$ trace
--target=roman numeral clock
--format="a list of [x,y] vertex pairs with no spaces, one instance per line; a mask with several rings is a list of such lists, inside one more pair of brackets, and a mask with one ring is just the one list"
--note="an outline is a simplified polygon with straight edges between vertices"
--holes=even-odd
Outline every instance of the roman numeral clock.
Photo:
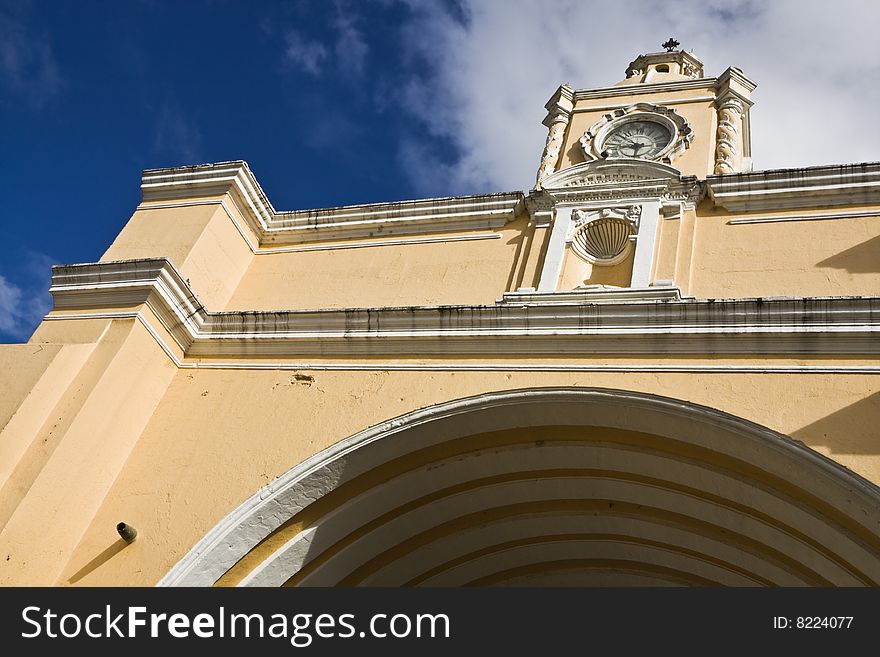
[[636,103],[606,114],[586,131],[579,141],[586,160],[607,159],[634,159],[658,161],[668,164],[688,147],[693,139],[694,133],[687,121],[672,109],[647,103]]

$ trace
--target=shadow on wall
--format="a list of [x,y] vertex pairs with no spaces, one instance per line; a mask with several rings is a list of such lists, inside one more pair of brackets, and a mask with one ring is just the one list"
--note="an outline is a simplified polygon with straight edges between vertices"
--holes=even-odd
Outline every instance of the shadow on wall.
[[[523,269],[528,258],[528,253],[533,244],[534,234],[534,230],[526,223],[526,227],[515,236],[506,242],[508,244],[516,244],[516,249],[505,285],[504,291],[512,290],[521,285],[524,273]],[[528,242],[528,248],[526,248],[526,242]]]
[[875,454],[880,453],[880,398],[880,391],[828,415],[792,433],[790,437],[811,445],[825,445],[835,454]]
[[846,270],[851,273],[873,273],[880,272],[880,236],[876,236],[817,263],[817,267],[822,267]]
[[108,561],[122,550],[128,544],[124,540],[120,538],[94,558],[68,579],[68,584],[75,584],[96,569]]

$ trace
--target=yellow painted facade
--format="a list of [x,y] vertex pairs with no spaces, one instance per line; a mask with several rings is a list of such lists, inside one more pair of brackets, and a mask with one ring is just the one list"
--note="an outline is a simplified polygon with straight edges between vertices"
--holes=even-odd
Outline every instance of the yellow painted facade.
[[[640,56],[619,85],[590,90],[559,89],[547,105],[548,140],[533,191],[291,212],[275,211],[244,162],[144,172],[142,203],[98,263],[54,268],[54,308],[26,344],[0,346],[0,583],[7,585],[548,585],[843,585],[880,583],[880,361],[880,164],[859,164],[764,172],[751,170],[748,121],[754,84],[737,68],[709,78],[692,54],[676,52]],[[119,521],[136,527],[139,537],[129,545],[115,533]]]

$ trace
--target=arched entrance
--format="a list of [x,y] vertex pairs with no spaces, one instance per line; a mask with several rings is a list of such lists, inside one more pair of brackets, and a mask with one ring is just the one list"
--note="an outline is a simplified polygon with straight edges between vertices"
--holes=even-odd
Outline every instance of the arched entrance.
[[791,439],[740,418],[678,400],[619,390],[558,388],[520,390],[486,394],[415,411],[352,436],[299,465],[236,509],[178,563],[159,585],[373,585],[377,586],[532,585],[878,585],[880,579],[880,491],[876,486]]

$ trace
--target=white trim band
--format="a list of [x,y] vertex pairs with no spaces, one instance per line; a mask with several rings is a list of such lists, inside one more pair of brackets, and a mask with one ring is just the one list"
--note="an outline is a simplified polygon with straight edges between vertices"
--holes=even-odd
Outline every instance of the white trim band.
[[174,265],[164,258],[53,267],[52,292],[56,311],[86,311],[89,315],[144,304],[153,312],[187,357],[310,355],[330,356],[357,355],[416,356],[474,354],[715,354],[880,354],[880,297],[781,298],[721,300],[672,299],[665,293],[638,303],[630,299],[594,300],[579,294],[512,295],[493,305],[215,313],[205,310]]
[[829,220],[868,217],[880,217],[880,208],[876,209],[857,211],[848,211],[803,215],[776,216],[741,217],[729,220],[727,224],[734,225],[786,222],[802,221]]

